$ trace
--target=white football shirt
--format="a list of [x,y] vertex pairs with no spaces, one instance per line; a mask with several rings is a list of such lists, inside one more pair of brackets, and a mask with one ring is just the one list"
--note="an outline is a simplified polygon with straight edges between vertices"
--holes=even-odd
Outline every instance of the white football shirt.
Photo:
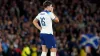
[[36,19],[38,19],[42,28],[41,32],[40,33],[53,34],[52,21],[54,18],[55,20],[55,15],[51,12],[45,10],[45,11],[40,12],[36,17]]

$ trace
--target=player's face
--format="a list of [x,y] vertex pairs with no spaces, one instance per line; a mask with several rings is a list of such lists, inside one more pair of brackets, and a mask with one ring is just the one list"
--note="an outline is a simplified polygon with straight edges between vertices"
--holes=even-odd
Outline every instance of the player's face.
[[52,3],[49,7],[49,11],[52,11],[53,5],[52,7]]

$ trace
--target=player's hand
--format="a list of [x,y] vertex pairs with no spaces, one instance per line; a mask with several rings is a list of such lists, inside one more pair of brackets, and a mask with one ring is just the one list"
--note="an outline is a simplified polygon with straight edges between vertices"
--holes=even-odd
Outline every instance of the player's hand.
[[52,13],[54,8],[52,6],[51,11]]

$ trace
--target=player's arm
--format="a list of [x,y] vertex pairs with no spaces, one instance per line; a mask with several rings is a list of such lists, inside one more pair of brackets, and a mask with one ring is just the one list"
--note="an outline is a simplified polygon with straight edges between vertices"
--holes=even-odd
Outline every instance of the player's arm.
[[53,21],[58,23],[59,22],[59,18],[53,13],[55,17],[53,20]]
[[38,19],[35,18],[33,21],[34,26],[38,29],[41,30],[41,28],[38,23]]
[[52,6],[51,14],[50,15],[53,21],[58,23],[59,22],[59,18],[55,15],[53,11],[53,7]]

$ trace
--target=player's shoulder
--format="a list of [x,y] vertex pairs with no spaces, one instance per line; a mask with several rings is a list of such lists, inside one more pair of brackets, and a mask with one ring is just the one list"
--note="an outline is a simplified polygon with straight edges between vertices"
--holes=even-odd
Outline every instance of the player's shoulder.
[[37,16],[49,15],[52,15],[52,12],[44,10],[45,11],[41,11],[40,14],[39,12]]
[[51,12],[46,10],[45,10],[40,13],[41,14],[51,14]]

